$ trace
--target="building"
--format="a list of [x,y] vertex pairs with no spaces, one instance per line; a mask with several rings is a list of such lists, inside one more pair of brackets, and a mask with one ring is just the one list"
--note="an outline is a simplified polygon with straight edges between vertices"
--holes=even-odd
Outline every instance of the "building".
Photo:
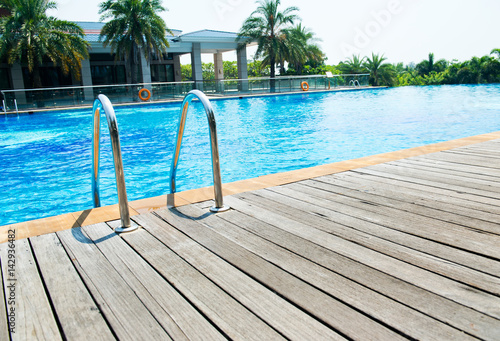
[[[142,55],[139,67],[139,83],[170,82],[181,82],[181,72],[180,55],[191,54],[193,81],[198,82],[203,81],[201,55],[213,53],[216,79],[223,79],[222,53],[237,50],[236,33],[207,30],[203,30],[185,34],[178,30],[172,30],[175,35],[168,37],[170,46],[163,58],[152,58],[149,64]],[[109,47],[105,48],[99,40],[99,35],[104,23],[98,22],[77,22],[83,29],[90,45],[89,54],[89,59],[82,62],[81,80],[76,80],[70,75],[65,76],[60,69],[48,62],[42,66],[41,71],[42,75],[43,87],[88,86],[122,84],[127,83],[124,61],[116,61]],[[0,90],[28,89],[31,82],[27,67],[19,64],[9,65],[2,63],[0,67]],[[248,78],[246,48],[237,52],[238,78],[243,79]]]

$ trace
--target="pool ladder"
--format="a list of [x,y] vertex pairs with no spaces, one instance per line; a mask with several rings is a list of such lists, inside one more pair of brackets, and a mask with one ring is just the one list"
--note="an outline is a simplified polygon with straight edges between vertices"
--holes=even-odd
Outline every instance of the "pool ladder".
[[361,87],[361,86],[358,80],[357,79],[355,80],[351,80],[349,84],[351,85],[349,86],[357,87]]
[[100,108],[102,107],[105,113],[108,125],[111,141],[114,164],[121,222],[121,226],[114,230],[118,233],[135,231],[139,226],[131,222],[127,197],[121,152],[120,142],[118,128],[116,117],[113,107],[109,99],[104,95],[100,94],[94,102],[93,109],[93,125],[92,158],[93,162],[92,167],[92,194],[94,207],[100,207],[99,182],[99,167],[100,145]]
[[209,128],[211,147],[212,169],[214,185],[215,205],[209,209],[213,212],[221,212],[226,211],[231,208],[223,204],[223,200],[221,180],[220,169],[216,123],[214,112],[210,102],[204,93],[199,90],[191,90],[185,97],[182,106],[176,142],[176,146],[174,150],[174,155],[171,168],[170,179],[170,193],[176,193],[176,184],[175,180],[181,147],[186,121],[189,106],[192,100],[196,98],[201,102],[205,110],[207,117]]
[[[123,166],[117,121],[113,107],[109,99],[104,95],[100,94],[94,102],[93,109],[93,115],[92,182],[93,201],[94,207],[100,207],[99,180],[100,133],[100,108],[102,107],[105,113],[109,129],[113,155],[121,221],[121,226],[115,229],[117,233],[134,231],[139,227],[130,220],[130,216],[124,176]],[[196,98],[202,103],[206,112],[209,127],[211,146],[213,178],[214,182],[215,205],[210,210],[213,212],[223,212],[230,208],[223,204],[222,188],[219,158],[216,126],[216,122],[213,109],[208,99],[204,93],[198,90],[192,90],[185,96],[182,106],[175,150],[170,175],[170,192],[175,194],[176,188],[175,179],[189,104]]]

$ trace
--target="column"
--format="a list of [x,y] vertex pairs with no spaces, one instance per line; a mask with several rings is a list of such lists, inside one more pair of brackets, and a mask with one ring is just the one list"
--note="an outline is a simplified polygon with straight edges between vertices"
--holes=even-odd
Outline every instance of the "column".
[[150,65],[141,50],[140,56],[141,60],[142,79],[142,83],[146,83],[145,88],[151,90],[151,69]]
[[91,71],[90,60],[88,59],[84,59],[86,60],[82,60],[82,68],[81,72],[82,84],[84,86],[83,91],[83,96],[85,101],[93,101],[94,99],[93,84]]
[[246,45],[244,48],[237,50],[237,58],[238,78],[240,79],[239,90],[242,91],[247,91],[249,90],[248,79],[248,75],[247,56]]
[[192,77],[195,84],[194,88],[201,90],[203,90],[203,76],[202,72],[201,49],[201,44],[199,43],[193,43],[191,55]]
[[177,82],[181,82],[182,80],[181,70],[180,55],[174,55],[173,59],[174,61],[174,81]]
[[[13,89],[18,90],[26,89],[25,88],[24,79],[23,77],[22,68],[20,64],[18,63],[14,63],[16,64],[13,64],[10,70],[11,72]],[[24,91],[20,91],[15,93],[15,97],[17,101],[18,104],[26,104],[26,94]]]
[[223,62],[222,53],[220,52],[214,54],[214,63],[215,79],[218,80],[223,80],[224,78],[224,73]]

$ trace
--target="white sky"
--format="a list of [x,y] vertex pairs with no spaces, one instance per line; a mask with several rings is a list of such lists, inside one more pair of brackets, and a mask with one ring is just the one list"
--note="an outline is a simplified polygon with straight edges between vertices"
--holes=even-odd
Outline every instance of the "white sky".
[[[448,60],[456,59],[463,61],[474,56],[482,56],[490,53],[493,48],[500,48],[500,0],[328,0],[281,0],[282,9],[291,6],[298,6],[303,25],[313,30],[321,40],[320,44],[328,59],[327,64],[336,64],[355,53],[364,56],[372,52],[385,54],[389,62],[417,63],[426,58],[430,51],[434,53],[436,59],[444,58]],[[237,32],[244,21],[258,5],[254,1],[242,0],[163,0],[163,6],[170,10],[161,14],[169,28],[181,30],[186,33],[203,29],[208,29]],[[98,11],[100,0],[56,0],[60,6],[54,15],[61,19],[80,21],[99,21]],[[236,56],[230,53],[223,57],[228,60],[233,60]]]

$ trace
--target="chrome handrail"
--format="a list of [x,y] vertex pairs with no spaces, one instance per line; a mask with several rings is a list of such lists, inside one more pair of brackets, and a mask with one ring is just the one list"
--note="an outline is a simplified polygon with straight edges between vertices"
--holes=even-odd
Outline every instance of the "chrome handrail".
[[221,180],[217,136],[215,115],[211,104],[205,94],[199,90],[192,90],[186,95],[182,104],[179,126],[170,175],[170,193],[176,193],[176,186],[175,179],[184,131],[189,105],[194,98],[198,98],[203,105],[206,112],[209,127],[211,147],[213,178],[214,183],[215,205],[210,210],[213,212],[220,212],[228,210],[230,207],[223,205],[223,200]]
[[114,163],[121,221],[121,226],[115,229],[116,233],[135,231],[139,226],[131,223],[128,204],[123,167],[118,128],[115,112],[111,103],[107,96],[100,94],[93,104],[93,130],[92,147],[92,185],[93,201],[94,207],[100,207],[99,182],[99,167],[100,145],[100,106],[104,109],[109,129]]

